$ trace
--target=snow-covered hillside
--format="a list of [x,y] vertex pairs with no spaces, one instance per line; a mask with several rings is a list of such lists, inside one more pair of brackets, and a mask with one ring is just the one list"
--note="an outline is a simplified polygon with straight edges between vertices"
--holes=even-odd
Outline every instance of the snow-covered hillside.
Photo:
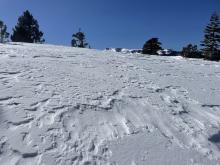
[[165,57],[142,55],[123,54],[119,55],[112,52],[104,52],[100,51],[48,45],[18,44],[0,45],[0,165],[7,165],[108,165],[211,165],[220,165],[220,63],[193,59],[184,59],[180,57]]

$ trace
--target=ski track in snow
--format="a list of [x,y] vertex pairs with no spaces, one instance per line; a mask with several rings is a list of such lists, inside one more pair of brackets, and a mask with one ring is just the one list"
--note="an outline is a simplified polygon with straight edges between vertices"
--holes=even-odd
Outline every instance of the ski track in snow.
[[188,164],[192,165],[203,164],[220,164],[220,63],[193,59],[184,59],[180,57],[165,57],[122,54],[109,52],[48,45],[36,45],[19,43],[15,44],[0,45],[0,159],[0,165],[9,165],[41,164],[50,165],[58,164],[65,165],[95,165],[104,164],[108,165],[171,164]]

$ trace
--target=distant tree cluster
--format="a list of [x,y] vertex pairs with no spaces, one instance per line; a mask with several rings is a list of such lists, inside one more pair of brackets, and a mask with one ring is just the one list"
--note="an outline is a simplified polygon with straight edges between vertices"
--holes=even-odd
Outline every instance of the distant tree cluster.
[[[211,17],[210,22],[207,26],[204,31],[204,39],[201,43],[202,48],[200,52],[200,49],[199,51],[197,45],[188,44],[185,48],[184,46],[181,52],[180,51],[181,56],[188,58],[202,58],[210,60],[214,60],[219,61],[220,59],[220,25],[219,16],[216,14],[218,13],[213,13],[213,15]],[[158,38],[152,38],[146,42],[145,43],[143,47],[142,52],[144,54],[157,55],[159,50],[162,50],[161,45]]]
[[193,58],[203,58],[205,59],[219,61],[220,59],[220,22],[217,13],[213,13],[211,17],[210,22],[206,27],[204,31],[204,39],[201,43],[202,48],[201,51],[198,50],[196,45],[189,44],[186,48],[185,46],[180,54],[184,57]]
[[4,42],[8,41],[9,33],[7,31],[7,27],[4,23],[4,22],[0,20],[0,43],[6,43]]
[[[45,41],[45,39],[43,37],[44,33],[41,31],[40,31],[38,22],[28,10],[26,10],[18,19],[17,25],[13,28],[13,30],[12,34],[10,38],[12,42],[17,42],[36,43],[44,43]],[[90,48],[89,44],[86,41],[85,33],[81,31],[81,29],[80,28],[78,32],[73,34],[72,37],[71,46],[74,47],[84,48],[88,47]],[[0,43],[4,43],[4,42],[8,41],[9,35],[9,34],[7,31],[7,27],[4,23],[4,22],[0,20]]]
[[181,52],[181,54],[183,57],[190,58],[201,58],[202,56],[201,57],[201,52],[198,50],[197,45],[188,44],[185,48],[184,46]]

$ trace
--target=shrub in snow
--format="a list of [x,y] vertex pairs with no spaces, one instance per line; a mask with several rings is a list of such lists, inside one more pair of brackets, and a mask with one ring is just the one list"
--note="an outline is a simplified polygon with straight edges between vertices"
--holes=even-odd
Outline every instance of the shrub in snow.
[[218,13],[214,13],[211,17],[210,22],[205,29],[204,34],[205,32],[204,39],[201,45],[201,46],[205,47],[202,50],[204,55],[206,59],[213,60],[220,60],[220,23],[219,18],[217,14]]
[[162,50],[161,45],[161,43],[160,43],[158,38],[151,38],[150,40],[146,41],[146,42],[143,47],[142,53],[145,54],[156,55],[159,50]]
[[115,48],[116,53],[117,52],[121,52],[122,50],[122,48]]
[[11,40],[14,42],[19,42],[36,43],[43,43],[45,40],[41,37],[43,37],[43,32],[39,30],[39,25],[37,20],[35,19],[34,18],[31,13],[28,10],[24,12],[23,15],[18,18],[18,22],[14,29],[13,28],[13,33],[11,36]]
[[3,43],[7,41],[9,36],[9,33],[7,31],[7,27],[4,23],[4,22],[0,20],[0,43]]
[[198,51],[197,46],[197,45],[188,44],[185,48],[184,46],[181,52],[181,56],[188,58],[202,58],[201,52]]

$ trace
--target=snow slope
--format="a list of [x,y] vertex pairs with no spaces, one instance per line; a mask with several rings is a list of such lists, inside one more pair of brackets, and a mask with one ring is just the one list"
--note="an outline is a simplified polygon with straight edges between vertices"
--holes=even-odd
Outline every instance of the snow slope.
[[101,164],[122,165],[216,165],[220,164],[220,63],[193,59],[184,59],[180,57],[165,57],[121,54],[109,52],[48,45],[19,44],[0,45],[0,165],[7,165],[79,165],[97,165]]

